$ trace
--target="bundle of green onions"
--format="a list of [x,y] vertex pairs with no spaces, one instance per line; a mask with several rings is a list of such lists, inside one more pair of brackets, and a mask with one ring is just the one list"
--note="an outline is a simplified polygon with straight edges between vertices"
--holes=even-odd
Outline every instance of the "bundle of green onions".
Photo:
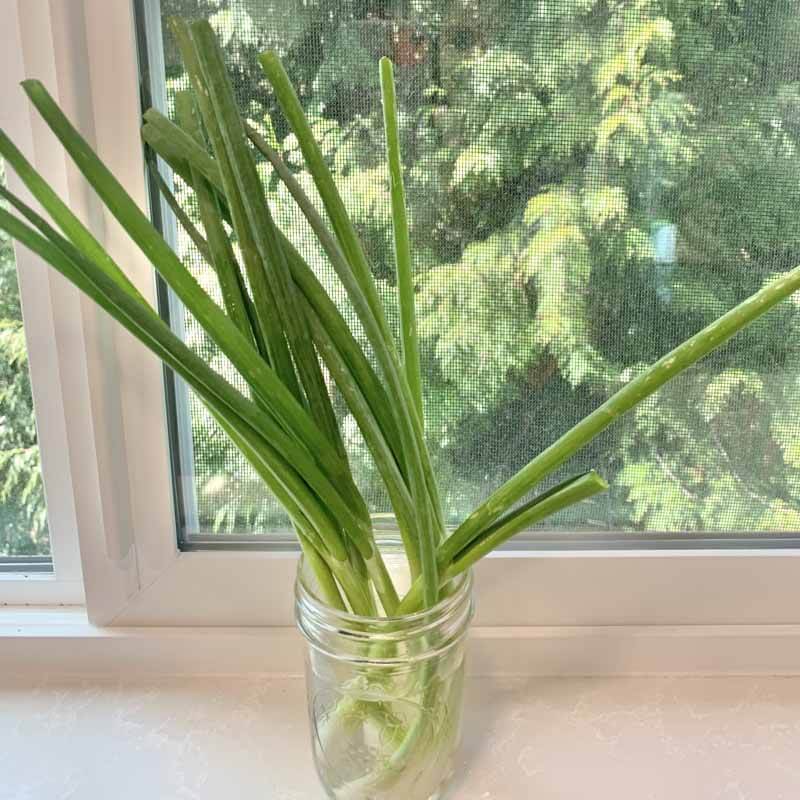
[[[246,124],[238,112],[220,48],[208,23],[173,21],[173,28],[192,87],[176,96],[176,125],[153,109],[144,115],[143,139],[195,192],[203,232],[193,225],[162,180],[160,186],[177,217],[217,276],[224,307],[220,307],[203,289],[37,81],[23,82],[27,95],[107,207],[245,381],[250,391],[240,392],[184,344],[161,319],[90,232],[59,199],[4,133],[0,132],[0,153],[50,217],[55,227],[5,189],[0,192],[17,213],[0,208],[0,228],[46,260],[122,324],[189,384],[286,510],[327,603],[361,615],[398,615],[433,605],[450,580],[518,532],[608,487],[594,471],[569,479],[520,506],[519,501],[621,415],[800,287],[800,267],[784,274],[645,370],[498,488],[448,536],[426,442],[414,308],[414,284],[400,155],[392,65],[386,58],[380,62],[400,314],[400,342],[395,341],[364,251],[292,86],[275,53],[262,54],[261,65],[295,134],[325,210],[318,210],[272,146]],[[323,372],[323,364],[358,425],[384,483],[399,527],[413,584],[401,600],[380,553],[366,504],[354,481]],[[370,345],[366,352],[304,258],[276,225],[257,171],[254,147],[267,159],[305,217],[342,284]]]

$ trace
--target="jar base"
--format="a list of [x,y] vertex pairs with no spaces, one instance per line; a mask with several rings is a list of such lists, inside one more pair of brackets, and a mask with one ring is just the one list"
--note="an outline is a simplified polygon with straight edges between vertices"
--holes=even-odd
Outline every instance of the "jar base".
[[[326,789],[326,796],[327,800],[385,800],[381,795],[362,795],[357,798],[347,795],[332,793]],[[449,778],[446,785],[429,796],[424,798],[408,798],[407,795],[405,800],[448,800],[451,796],[448,792],[448,787],[450,780]]]
[[[325,783],[323,776],[319,775],[328,800],[446,800],[453,796],[448,791],[455,773],[451,763],[445,773],[440,772],[437,778],[437,785],[431,794],[416,794],[415,789],[423,788],[418,785],[398,785],[378,787],[374,786],[368,788],[357,781],[350,785],[333,788]],[[431,784],[427,783],[427,791],[431,790]]]

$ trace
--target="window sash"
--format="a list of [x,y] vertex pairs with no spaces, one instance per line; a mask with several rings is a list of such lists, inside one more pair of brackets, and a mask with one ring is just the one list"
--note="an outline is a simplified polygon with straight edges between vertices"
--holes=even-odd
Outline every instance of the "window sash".
[[[83,603],[83,592],[77,537],[77,523],[69,478],[68,440],[63,399],[63,386],[59,379],[59,337],[66,332],[54,313],[63,287],[54,275],[29,252],[15,244],[14,248],[28,354],[28,365],[37,420],[37,430],[41,453],[41,469],[45,488],[52,558],[6,559],[0,567],[0,603]],[[39,4],[30,4],[25,15],[21,15],[19,5],[12,3],[4,11],[4,23],[0,30],[0,124],[30,157],[34,157],[34,127],[25,98],[18,85],[31,66],[22,43],[27,24],[41,25],[50,23]],[[25,190],[10,169],[7,178],[11,190],[24,195]]]
[[[209,513],[205,513],[205,528],[201,531],[197,523],[197,484],[208,478],[209,474],[201,469],[195,476],[192,466],[192,424],[185,389],[179,381],[167,386],[168,422],[172,444],[172,461],[176,466],[174,482],[181,484],[181,491],[176,492],[179,546],[183,550],[286,547],[286,541],[293,542],[295,537],[287,525],[269,529],[267,534],[244,529],[233,533],[216,535],[209,532]],[[648,531],[641,532],[595,531],[576,534],[563,529],[543,532],[539,529],[518,536],[530,548],[549,550],[630,549],[749,548],[753,546],[753,537],[757,535],[759,547],[795,547],[800,545],[800,532],[762,531],[749,533],[745,531],[688,531],[684,533]],[[166,114],[166,88],[160,6],[159,0],[133,0],[136,11],[139,53],[142,60],[143,97]],[[161,198],[154,181],[150,181],[150,197],[153,204],[153,219],[171,243],[177,243],[177,227],[173,214]],[[182,331],[180,303],[174,302],[166,303],[160,295],[162,313],[171,320],[176,331]]]
[[[34,294],[25,313],[41,308],[51,315],[51,328],[28,319],[33,360],[41,363],[34,381],[52,525],[70,517],[53,502],[60,491],[72,505],[74,530],[79,540],[88,614],[94,623],[126,625],[291,625],[296,552],[230,551],[180,552],[176,543],[162,369],[156,359],[56,275],[33,262],[29,271],[51,295]],[[800,548],[766,546],[766,541],[741,539],[737,549],[717,550],[718,540],[694,543],[695,549],[639,549],[638,542],[620,541],[612,548],[599,549],[595,538],[572,550],[562,537],[545,547],[542,543],[497,552],[476,567],[478,625],[567,625],[800,623]],[[140,109],[134,16],[131,3],[90,0],[30,2],[15,0],[10,4],[18,17],[24,73],[42,78],[115,174],[144,208],[148,200],[138,132]],[[151,302],[157,301],[152,268],[97,205],[44,126],[35,117],[21,115],[30,132],[30,154],[53,186],[90,226]],[[53,419],[64,424],[61,442],[46,430]],[[33,356],[50,346],[54,361],[45,364]],[[28,145],[16,127],[6,125],[14,138]],[[56,393],[62,406],[55,410],[46,404]]]

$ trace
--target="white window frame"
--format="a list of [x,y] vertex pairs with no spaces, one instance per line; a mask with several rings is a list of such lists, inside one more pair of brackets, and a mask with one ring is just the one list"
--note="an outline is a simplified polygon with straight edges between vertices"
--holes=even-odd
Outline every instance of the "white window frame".
[[[74,511],[72,527],[78,534],[88,616],[94,624],[124,626],[291,625],[296,553],[269,551],[179,551],[175,534],[162,369],[155,357],[66,283],[21,253],[22,280],[50,517],[54,530]],[[628,550],[505,550],[488,557],[476,568],[477,625],[488,626],[794,625],[800,623],[800,550],[775,548],[643,550],[634,545]],[[25,73],[41,78],[142,208],[148,206],[139,129],[140,107],[133,10],[128,0],[11,0],[5,4],[17,13]],[[154,271],[87,191],[79,176],[34,113],[12,131],[50,182],[85,219],[145,295],[155,304]],[[49,288],[50,295],[28,288],[28,271]],[[50,414],[68,420],[63,430],[51,431]],[[37,322],[52,318],[52,330]]]
[[[61,356],[59,345],[71,337],[71,330],[63,325],[65,317],[58,318],[54,311],[60,303],[77,300],[72,289],[28,251],[15,244],[14,248],[28,354],[28,363],[36,413],[38,438],[41,446],[41,466],[46,493],[53,572],[0,572],[0,605],[40,603],[82,604],[84,600],[77,532],[77,518],[70,478],[68,439],[64,400],[64,392],[68,387],[61,381],[59,367]],[[0,29],[0,125],[22,149],[31,154],[34,149],[34,131],[26,102],[17,84],[27,75],[21,44],[21,30],[16,4],[2,10],[3,23]],[[12,171],[6,170],[8,184],[13,191],[26,195],[24,188]],[[42,11],[40,4],[31,4],[33,11]]]

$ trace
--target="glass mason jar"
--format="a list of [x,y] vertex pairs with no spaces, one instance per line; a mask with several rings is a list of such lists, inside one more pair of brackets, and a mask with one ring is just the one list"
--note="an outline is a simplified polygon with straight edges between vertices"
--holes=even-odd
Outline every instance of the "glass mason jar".
[[[314,762],[327,795],[334,800],[436,800],[451,778],[460,734],[466,634],[473,610],[471,573],[466,573],[453,580],[444,598],[432,609],[402,617],[384,618],[362,617],[331,608],[318,599],[313,571],[301,559],[296,585],[296,620],[308,644],[306,652],[306,680]],[[380,547],[391,572],[398,549],[398,544],[383,542]]]

